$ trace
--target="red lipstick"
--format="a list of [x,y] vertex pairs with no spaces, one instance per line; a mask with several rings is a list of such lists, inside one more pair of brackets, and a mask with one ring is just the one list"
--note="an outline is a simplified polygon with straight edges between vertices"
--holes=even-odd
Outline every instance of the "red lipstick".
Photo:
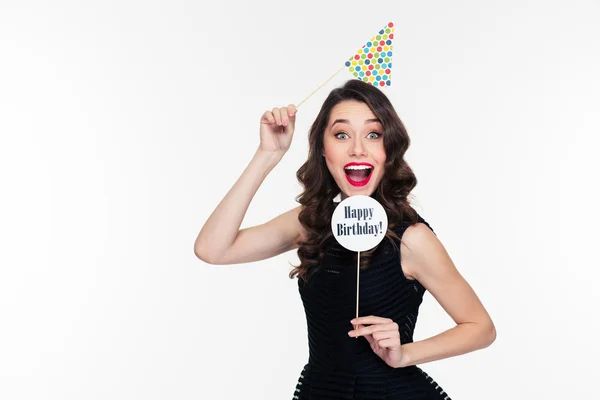
[[[369,163],[363,162],[352,162],[345,165],[344,168],[345,175],[349,183],[354,186],[359,187],[366,185],[369,181],[371,176],[374,169],[373,165]],[[356,181],[349,177],[346,168],[351,167],[361,167],[359,166],[368,167],[369,171],[369,172],[368,176],[363,179],[364,180]]]

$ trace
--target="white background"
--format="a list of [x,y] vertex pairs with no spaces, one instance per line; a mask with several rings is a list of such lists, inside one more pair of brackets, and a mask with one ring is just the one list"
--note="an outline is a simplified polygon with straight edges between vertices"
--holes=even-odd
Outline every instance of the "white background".
[[[421,365],[453,399],[597,398],[598,346],[598,204],[600,71],[599,1],[383,1],[203,2],[162,1],[42,2],[2,0],[0,8],[0,399],[291,399],[300,371],[308,358],[306,322],[295,279],[288,278],[295,251],[259,263],[212,267],[195,258],[192,245],[205,220],[247,165],[259,143],[259,117],[265,109],[299,102],[332,74],[388,21],[396,22],[392,86],[385,89],[407,127],[413,141],[406,158],[419,179],[412,204],[433,227],[463,275],[475,289],[497,325],[498,337],[492,347],[466,355]],[[241,227],[259,224],[294,206],[300,187],[294,175],[306,157],[308,129],[328,91],[351,77],[345,70],[301,106],[293,146],[256,194]],[[454,325],[428,292],[421,309],[414,340],[425,339]]]

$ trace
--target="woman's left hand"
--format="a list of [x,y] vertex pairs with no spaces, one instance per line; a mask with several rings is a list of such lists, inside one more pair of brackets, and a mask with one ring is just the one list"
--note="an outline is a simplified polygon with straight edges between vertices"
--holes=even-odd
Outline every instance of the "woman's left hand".
[[[387,364],[391,367],[396,368],[402,367],[402,355],[399,328],[398,324],[391,319],[374,316],[366,316],[351,320],[351,323],[359,329],[354,329],[348,332],[350,337],[355,337],[364,336],[369,343],[373,351]],[[364,324],[370,324],[370,326],[364,326]]]

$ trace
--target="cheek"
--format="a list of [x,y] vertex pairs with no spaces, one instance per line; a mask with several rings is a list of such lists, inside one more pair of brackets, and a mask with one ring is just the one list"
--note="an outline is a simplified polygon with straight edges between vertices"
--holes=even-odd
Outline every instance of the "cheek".
[[331,154],[326,153],[326,156],[324,157],[326,166],[329,172],[333,175],[335,172],[335,167],[334,169],[335,161],[335,160],[331,158]]
[[340,163],[343,162],[343,152],[337,151],[334,149],[329,149],[325,150],[325,159],[329,167],[331,168]]
[[379,167],[378,170],[378,174],[380,178],[383,176],[385,167],[386,158],[386,154],[384,150],[382,150],[376,154],[375,157]]
[[385,149],[382,147],[377,151],[375,156],[378,162],[383,163],[384,163],[386,159],[386,156]]

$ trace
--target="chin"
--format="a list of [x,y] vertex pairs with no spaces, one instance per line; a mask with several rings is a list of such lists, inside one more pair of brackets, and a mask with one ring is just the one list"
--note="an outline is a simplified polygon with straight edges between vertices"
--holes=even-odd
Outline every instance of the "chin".
[[379,182],[377,181],[371,181],[363,186],[354,186],[346,181],[346,177],[341,177],[345,181],[342,186],[338,184],[339,187],[344,188],[340,190],[342,194],[342,198],[351,196],[356,195],[361,195],[370,196],[374,193],[377,186]]

